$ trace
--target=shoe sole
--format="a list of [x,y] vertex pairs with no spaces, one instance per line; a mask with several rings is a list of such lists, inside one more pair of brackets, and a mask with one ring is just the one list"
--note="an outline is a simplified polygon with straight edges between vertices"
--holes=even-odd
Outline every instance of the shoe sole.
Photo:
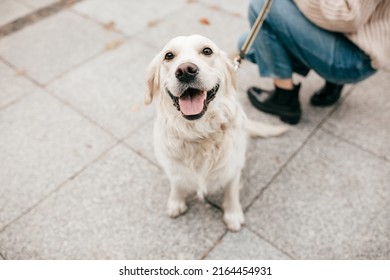
[[331,102],[325,103],[327,102],[318,102],[318,103],[315,101],[310,100],[310,104],[315,107],[328,107],[334,105],[338,102],[339,99],[336,100]]
[[319,107],[326,107],[331,106],[337,103],[339,100],[341,96],[341,93],[338,94],[338,95],[331,100],[322,100],[319,98],[314,94],[310,99],[310,103],[312,106]]

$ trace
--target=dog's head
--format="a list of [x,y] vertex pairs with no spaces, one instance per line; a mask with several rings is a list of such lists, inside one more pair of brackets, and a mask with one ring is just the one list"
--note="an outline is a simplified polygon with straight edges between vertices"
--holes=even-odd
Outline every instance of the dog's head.
[[211,40],[199,35],[193,35],[186,37],[182,36],[172,39],[154,59],[148,67],[147,76],[147,90],[145,96],[145,103],[150,104],[155,96],[165,100],[169,100],[173,107],[187,120],[195,120],[201,118],[206,112],[211,102],[220,94],[226,94],[229,92],[233,92],[236,87],[235,76],[231,61],[227,58],[226,54],[217,47]]

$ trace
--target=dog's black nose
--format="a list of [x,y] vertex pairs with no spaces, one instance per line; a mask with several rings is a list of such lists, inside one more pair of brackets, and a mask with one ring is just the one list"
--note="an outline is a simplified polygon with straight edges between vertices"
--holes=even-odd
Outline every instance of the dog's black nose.
[[194,80],[199,71],[198,67],[194,64],[189,62],[187,63],[180,64],[175,73],[176,78],[180,81],[183,82],[190,82]]

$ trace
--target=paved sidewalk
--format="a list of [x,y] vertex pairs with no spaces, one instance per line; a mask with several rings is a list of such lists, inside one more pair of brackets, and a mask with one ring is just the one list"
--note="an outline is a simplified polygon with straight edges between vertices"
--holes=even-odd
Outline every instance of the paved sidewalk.
[[[314,73],[302,81],[301,100],[304,114],[301,123],[279,138],[251,140],[244,175],[241,201],[245,209],[246,223],[239,233],[229,233],[223,223],[220,207],[221,193],[208,197],[208,203],[192,200],[187,214],[176,219],[168,219],[165,208],[169,189],[168,181],[153,156],[152,135],[154,106],[144,107],[143,100],[145,67],[167,41],[176,35],[199,33],[211,38],[222,48],[229,52],[234,52],[239,35],[249,27],[246,18],[247,0],[213,0],[131,1],[84,0],[0,38],[0,259],[301,259],[390,259],[390,73],[379,72],[364,82],[345,88],[341,102],[332,108],[321,109],[308,106],[310,95],[324,83]],[[245,89],[254,84],[270,87],[270,80],[258,78],[256,67],[245,62],[238,74],[241,101],[250,118],[277,124],[278,120],[252,108],[246,98]],[[42,1],[0,0],[0,27],[37,10],[31,3]],[[28,11],[20,10],[6,20],[1,15],[8,5],[24,6]]]

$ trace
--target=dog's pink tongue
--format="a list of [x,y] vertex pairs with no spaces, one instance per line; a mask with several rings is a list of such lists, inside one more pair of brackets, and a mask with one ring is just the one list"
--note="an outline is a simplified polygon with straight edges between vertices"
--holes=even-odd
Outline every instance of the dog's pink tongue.
[[192,95],[187,95],[179,98],[179,103],[181,111],[184,115],[196,115],[202,112],[204,105],[205,96],[202,91],[201,93],[191,96]]

